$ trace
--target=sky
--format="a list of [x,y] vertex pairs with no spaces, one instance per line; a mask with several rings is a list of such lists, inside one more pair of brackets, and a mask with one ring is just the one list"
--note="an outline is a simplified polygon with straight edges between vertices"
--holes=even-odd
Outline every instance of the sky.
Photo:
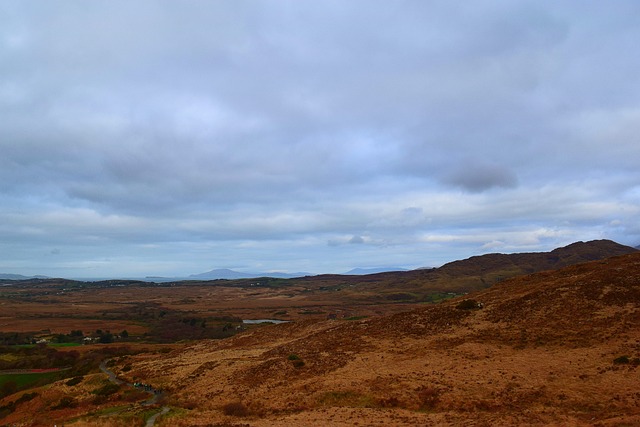
[[609,239],[631,246],[640,245],[640,4],[635,0],[600,1],[532,0],[374,0],[68,1],[9,0],[0,2],[0,273],[65,277],[109,277],[182,276],[224,267],[240,271],[339,273],[358,267],[425,268],[480,254],[546,251],[578,241]]

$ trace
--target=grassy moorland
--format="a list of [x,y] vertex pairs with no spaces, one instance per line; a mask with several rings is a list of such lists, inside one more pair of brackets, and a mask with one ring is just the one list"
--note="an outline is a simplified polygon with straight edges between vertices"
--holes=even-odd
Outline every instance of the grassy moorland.
[[[436,269],[374,274],[363,276],[322,275],[291,279],[261,278],[257,279],[170,282],[165,283],[113,280],[98,282],[81,282],[62,279],[41,279],[22,281],[4,281],[0,290],[0,344],[28,343],[36,337],[46,337],[52,342],[83,342],[77,338],[101,339],[104,332],[120,339],[126,330],[125,341],[169,342],[193,339],[226,338],[237,331],[242,319],[270,319],[293,320],[339,318],[392,314],[486,288],[507,278],[628,253],[636,250],[610,241],[596,241],[575,244],[546,253],[512,254],[490,254],[453,262]],[[82,335],[66,338],[62,335],[80,331]]]
[[[613,407],[635,420],[632,408],[637,399],[631,391],[640,357],[638,346],[638,256],[635,250],[605,241],[576,244],[545,254],[487,255],[452,263],[437,269],[358,276],[328,275],[302,278],[166,283],[108,281],[95,283],[51,279],[4,283],[0,291],[0,371],[13,371],[0,376],[0,422],[33,425],[75,422],[79,425],[140,425],[159,408],[146,407],[147,394],[129,386],[111,384],[98,366],[108,358],[116,375],[130,383],[142,382],[167,393],[163,397],[172,410],[157,421],[161,425],[302,425],[353,425],[354,419],[391,425],[466,423],[470,412],[493,425],[504,416],[515,424],[579,423],[588,418],[614,420]],[[240,320],[273,318],[293,321],[276,326],[246,325]],[[554,271],[555,267],[595,258],[605,260]],[[51,372],[28,373],[32,369],[56,369]],[[593,399],[613,395],[615,401]],[[608,259],[619,252],[631,255]],[[550,407],[550,416],[540,409]]]
[[640,305],[640,253],[623,256],[515,278],[461,298],[400,313],[352,321],[337,320],[305,321],[270,326],[221,341],[206,341],[157,357],[140,354],[126,361],[130,369],[120,374],[125,378],[138,377],[167,390],[168,403],[178,411],[163,426],[217,425],[280,426],[303,425],[544,425],[609,426],[640,424]]

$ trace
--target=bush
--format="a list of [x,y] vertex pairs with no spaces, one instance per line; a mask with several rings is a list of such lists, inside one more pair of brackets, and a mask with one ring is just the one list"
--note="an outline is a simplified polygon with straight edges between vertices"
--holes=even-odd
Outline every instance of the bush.
[[292,365],[296,368],[300,368],[304,366],[306,364],[305,363],[298,355],[294,354],[291,354],[288,356],[288,360],[292,362]]
[[16,400],[15,404],[19,404],[25,402],[27,402],[33,399],[39,395],[39,394],[35,392],[30,392],[32,393],[26,393]]
[[84,378],[83,376],[78,376],[73,378],[72,378],[65,382],[66,385],[69,386],[74,386],[82,382]]
[[478,309],[482,307],[482,304],[477,302],[476,300],[470,299],[465,299],[456,305],[456,308],[460,310],[471,310]]
[[629,357],[625,355],[626,356],[620,356],[614,359],[613,362],[615,364],[629,364],[630,362]]
[[100,335],[99,339],[99,343],[107,344],[108,343],[113,343],[114,341],[114,335],[108,332],[101,335]]
[[77,406],[77,402],[71,397],[70,396],[66,396],[62,398],[58,404],[51,408],[55,410],[58,409],[73,408]]
[[223,413],[228,416],[242,417],[246,417],[250,415],[249,408],[240,401],[235,402],[227,403],[222,408]]
[[99,396],[108,396],[113,394],[119,391],[120,390],[120,386],[116,384],[112,383],[106,383],[101,387],[93,391],[92,394]]

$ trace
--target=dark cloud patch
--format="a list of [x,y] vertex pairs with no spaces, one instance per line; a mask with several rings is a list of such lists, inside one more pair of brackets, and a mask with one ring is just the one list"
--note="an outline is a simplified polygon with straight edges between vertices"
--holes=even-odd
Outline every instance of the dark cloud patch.
[[484,163],[476,163],[469,161],[458,167],[444,178],[444,182],[448,184],[457,186],[467,191],[474,192],[480,192],[488,190],[492,188],[512,188],[516,187],[518,181],[516,175],[509,169],[499,165]]
[[354,235],[349,241],[350,244],[361,244],[365,243],[364,239],[360,236]]
[[[343,271],[366,264],[421,266],[466,256],[484,248],[542,250],[574,240],[607,237],[637,245],[639,208],[640,58],[634,54],[639,37],[637,1],[623,0],[612,3],[556,1],[520,2],[327,1],[270,2],[254,1],[173,3],[143,0],[138,2],[113,1],[88,4],[8,1],[0,3],[0,256],[0,270],[25,274],[50,274],[39,267],[58,272],[167,269],[144,274],[195,273],[219,265],[244,265],[248,270]],[[45,248],[60,248],[55,258]]]

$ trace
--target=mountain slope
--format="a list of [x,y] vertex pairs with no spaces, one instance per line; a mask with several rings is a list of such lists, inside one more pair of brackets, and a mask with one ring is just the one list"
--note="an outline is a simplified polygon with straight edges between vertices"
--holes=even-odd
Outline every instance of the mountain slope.
[[417,270],[402,272],[388,272],[358,276],[324,275],[299,279],[295,281],[310,287],[314,286],[329,289],[340,289],[351,298],[356,299],[364,297],[381,301],[405,296],[407,301],[430,301],[429,295],[435,292],[446,292],[465,293],[484,289],[498,282],[516,276],[560,268],[582,262],[603,259],[614,256],[637,252],[636,249],[607,240],[598,240],[587,242],[578,242],[549,252],[502,254],[486,254],[446,264],[439,268]]
[[216,269],[203,273],[190,275],[188,279],[205,280],[216,280],[221,279],[230,280],[267,277],[274,278],[294,278],[309,275],[309,273],[296,273],[292,274],[276,272],[266,273],[256,272],[258,273],[246,272],[240,272],[229,269]]
[[550,252],[502,254],[490,254],[472,257],[465,260],[456,261],[446,264],[439,268],[439,272],[451,275],[462,275],[472,277],[477,276],[482,277],[489,281],[493,278],[512,274],[527,274],[540,271],[557,269],[571,265],[636,252],[635,248],[628,247],[609,240],[596,240],[587,242],[577,242],[564,247],[555,249]]
[[232,423],[239,415],[225,415],[226,405],[232,403],[252,415],[240,421],[251,426],[324,425],[354,425],[355,421],[365,425],[639,425],[640,419],[639,371],[640,359],[640,252],[512,279],[467,297],[483,303],[483,309],[461,309],[460,299],[404,313],[358,321],[295,322],[252,331],[222,342],[204,342],[170,355],[137,356],[128,374],[168,389],[176,405],[194,408],[173,420],[174,425]]

